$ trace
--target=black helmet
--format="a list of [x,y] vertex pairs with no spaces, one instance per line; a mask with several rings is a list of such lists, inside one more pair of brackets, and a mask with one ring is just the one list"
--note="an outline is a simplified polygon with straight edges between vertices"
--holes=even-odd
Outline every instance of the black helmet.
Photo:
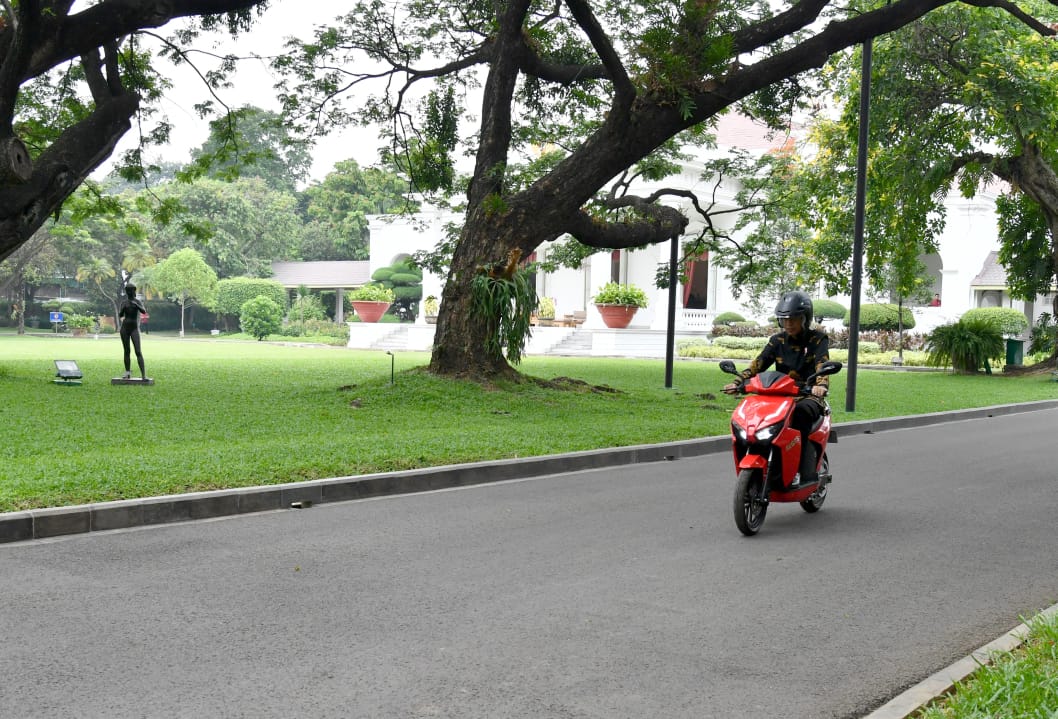
[[781,319],[802,315],[804,319],[804,326],[806,330],[810,326],[814,316],[812,300],[807,293],[800,291],[791,291],[783,294],[776,305],[775,314],[781,327]]

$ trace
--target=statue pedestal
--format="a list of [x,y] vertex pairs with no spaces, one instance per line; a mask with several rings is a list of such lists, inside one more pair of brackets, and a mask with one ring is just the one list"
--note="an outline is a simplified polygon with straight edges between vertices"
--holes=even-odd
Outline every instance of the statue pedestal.
[[131,378],[115,377],[111,379],[111,385],[154,385],[154,378],[147,378],[143,379],[133,377]]

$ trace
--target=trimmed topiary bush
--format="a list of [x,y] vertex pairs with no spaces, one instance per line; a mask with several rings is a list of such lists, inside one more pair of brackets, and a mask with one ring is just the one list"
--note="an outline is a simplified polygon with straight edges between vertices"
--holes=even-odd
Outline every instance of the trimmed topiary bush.
[[819,299],[813,301],[813,308],[815,319],[819,320],[830,319],[844,319],[848,310],[838,302],[827,299]]
[[1028,327],[1028,320],[1023,312],[1014,308],[1002,307],[991,307],[987,308],[974,308],[967,311],[960,319],[969,320],[983,319],[995,323],[1004,336],[1017,336],[1023,334]]
[[283,312],[279,304],[266,296],[259,296],[245,302],[241,308],[240,315],[240,325],[243,331],[260,341],[269,335],[277,333],[281,327]]
[[715,325],[730,325],[739,322],[746,322],[745,317],[736,312],[724,312],[719,314],[714,318],[713,323]]
[[220,280],[217,286],[218,295],[216,310],[219,314],[240,315],[242,307],[246,302],[259,296],[267,297],[277,304],[281,309],[285,309],[287,304],[287,291],[277,280],[245,277],[237,277]]
[[[908,307],[904,307],[902,312],[898,312],[898,306],[894,304],[863,304],[860,309],[859,325],[861,331],[882,330],[898,330],[900,324],[898,320],[902,315],[903,321],[903,329],[908,330],[914,328],[915,320],[912,312]],[[846,312],[843,318],[844,325],[848,327],[850,323],[850,312]]]

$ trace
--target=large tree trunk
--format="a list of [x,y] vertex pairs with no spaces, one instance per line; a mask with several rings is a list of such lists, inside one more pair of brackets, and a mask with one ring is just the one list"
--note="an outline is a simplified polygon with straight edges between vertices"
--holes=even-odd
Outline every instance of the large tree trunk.
[[430,371],[439,375],[486,380],[494,378],[513,378],[517,375],[504,356],[501,348],[491,348],[488,341],[498,329],[495,320],[472,312],[472,284],[476,275],[506,262],[511,251],[517,249],[526,257],[539,242],[534,237],[533,228],[513,221],[513,212],[501,218],[470,217],[464,226],[444,289],[438,317]]

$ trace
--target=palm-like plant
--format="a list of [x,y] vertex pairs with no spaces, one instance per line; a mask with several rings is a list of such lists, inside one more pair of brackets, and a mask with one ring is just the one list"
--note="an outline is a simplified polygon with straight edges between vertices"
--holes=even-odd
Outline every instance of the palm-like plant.
[[957,373],[976,373],[981,366],[990,373],[989,359],[1000,359],[1004,356],[1005,346],[1002,334],[998,326],[988,318],[962,318],[958,322],[939,326],[928,336],[926,348],[929,353],[927,362],[930,366],[943,367],[950,365]]

